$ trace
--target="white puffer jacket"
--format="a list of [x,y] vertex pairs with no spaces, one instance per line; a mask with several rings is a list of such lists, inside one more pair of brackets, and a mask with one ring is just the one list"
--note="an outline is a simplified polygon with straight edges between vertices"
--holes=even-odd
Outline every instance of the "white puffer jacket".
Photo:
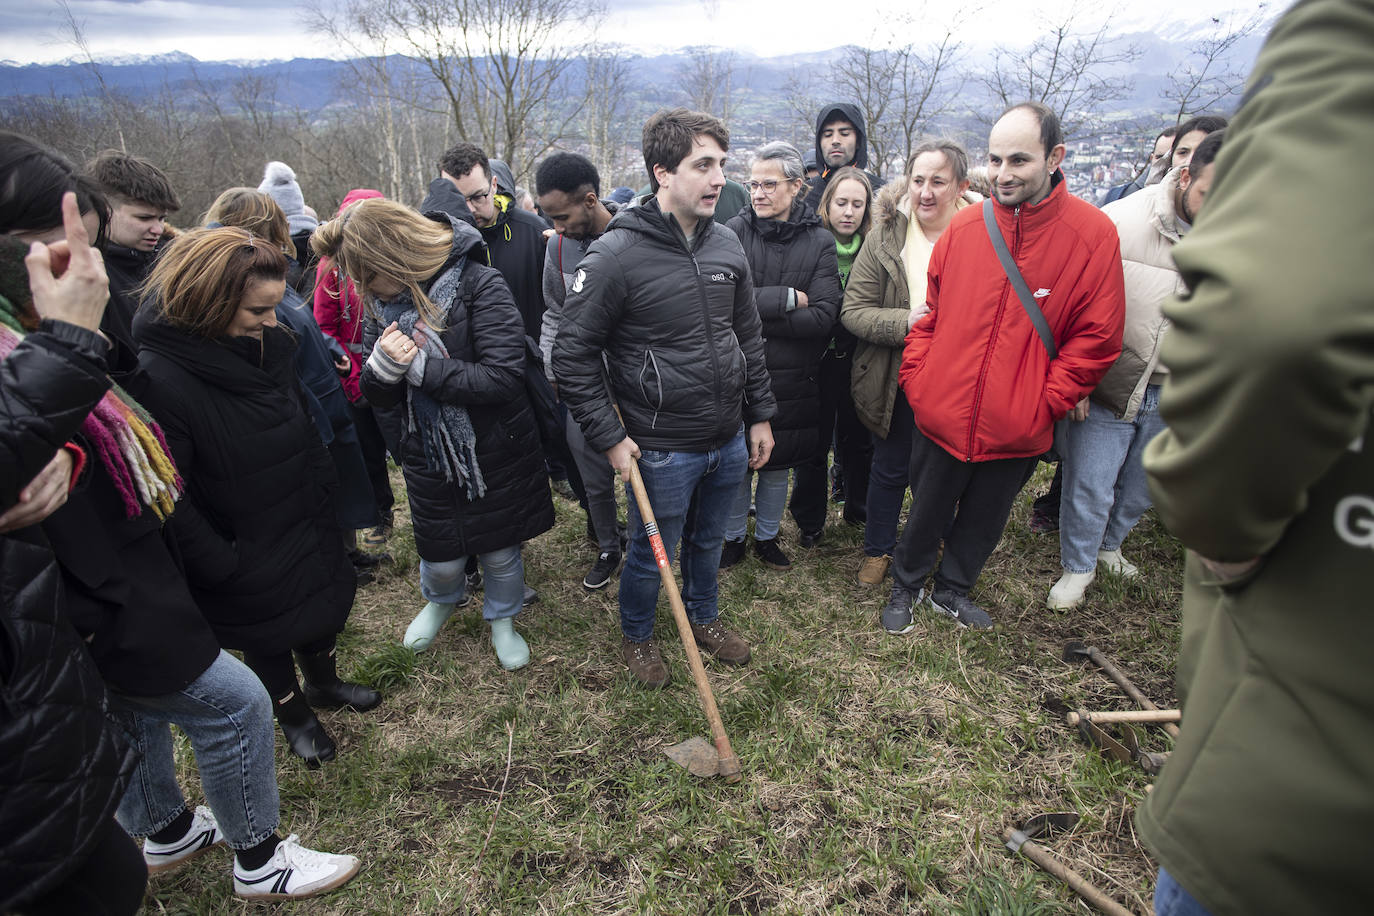
[[1131,422],[1137,414],[1151,376],[1159,369],[1159,345],[1169,325],[1160,308],[1168,297],[1186,291],[1172,257],[1173,246],[1180,240],[1182,225],[1173,206],[1179,171],[1173,170],[1159,183],[1104,206],[1103,211],[1115,224],[1120,238],[1126,298],[1122,353],[1091,395],[1092,400],[1111,409],[1118,418]]

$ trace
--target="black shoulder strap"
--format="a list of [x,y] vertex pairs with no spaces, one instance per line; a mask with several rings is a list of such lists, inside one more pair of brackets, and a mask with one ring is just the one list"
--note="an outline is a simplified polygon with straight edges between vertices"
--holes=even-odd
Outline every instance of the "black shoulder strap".
[[984,221],[990,240],[996,252],[1001,265],[1051,359],[1057,358],[1057,349],[1052,332],[1043,313],[1036,303],[1009,251],[995,217],[993,200],[989,199],[985,200],[982,208]]

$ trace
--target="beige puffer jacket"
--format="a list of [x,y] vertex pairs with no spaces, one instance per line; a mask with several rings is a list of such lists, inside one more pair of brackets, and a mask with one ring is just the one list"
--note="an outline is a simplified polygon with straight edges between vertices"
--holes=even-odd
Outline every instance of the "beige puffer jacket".
[[1173,259],[1173,247],[1181,239],[1181,225],[1173,203],[1178,184],[1178,171],[1171,171],[1161,182],[1107,205],[1103,210],[1116,226],[1120,240],[1126,296],[1126,307],[1122,353],[1091,395],[1092,400],[1111,409],[1118,418],[1129,422],[1136,418],[1151,376],[1159,369],[1159,345],[1169,325],[1160,308],[1169,297],[1186,293]]

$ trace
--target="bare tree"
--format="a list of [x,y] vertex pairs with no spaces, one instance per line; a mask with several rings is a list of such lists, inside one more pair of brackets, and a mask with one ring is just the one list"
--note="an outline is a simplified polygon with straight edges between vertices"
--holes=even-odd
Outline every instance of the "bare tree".
[[1176,124],[1199,113],[1230,107],[1242,93],[1249,68],[1239,64],[1234,55],[1238,44],[1253,34],[1265,23],[1269,5],[1262,2],[1251,12],[1236,11],[1226,14],[1225,19],[1213,17],[1211,29],[1192,44],[1183,63],[1169,74],[1169,86],[1160,93],[1172,110]]
[[64,19],[64,29],[85,60],[83,65],[93,76],[97,82],[101,96],[118,137],[120,151],[127,151],[123,127],[120,115],[120,106],[105,81],[101,69],[95,60],[85,37],[83,24],[77,20],[67,0],[59,0]]
[[1077,137],[1097,127],[1112,104],[1127,97],[1133,86],[1129,68],[1142,54],[1138,46],[1114,36],[1108,21],[1092,31],[1080,31],[1074,23],[1089,17],[1089,0],[1079,0],[1026,48],[995,48],[991,66],[978,77],[995,99],[1004,107],[1027,101],[1041,101],[1058,115],[1066,138]]
[[731,121],[736,111],[736,85],[739,77],[737,53],[727,49],[704,45],[684,48],[685,59],[675,70],[679,92],[688,107],[714,115],[727,123]]
[[582,119],[584,139],[589,157],[606,185],[622,172],[622,151],[630,138],[628,127],[629,101],[627,89],[631,79],[630,57],[620,45],[598,45],[588,49],[584,57],[586,96]]

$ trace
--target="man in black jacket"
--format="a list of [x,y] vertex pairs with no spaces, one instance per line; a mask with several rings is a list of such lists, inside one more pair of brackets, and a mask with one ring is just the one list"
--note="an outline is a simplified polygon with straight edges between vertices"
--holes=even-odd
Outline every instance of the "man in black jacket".
[[137,354],[132,335],[132,321],[139,302],[135,293],[145,281],[159,252],[164,245],[167,215],[180,209],[180,202],[164,172],[147,159],[111,150],[101,153],[86,165],[86,174],[100,186],[112,206],[107,240],[102,250],[110,287],[110,297],[101,328],[113,344],[109,356],[109,371],[121,385],[126,383],[126,375],[136,370]]
[[856,104],[836,102],[822,108],[816,119],[815,142],[815,156],[820,172],[818,176],[808,180],[810,189],[805,200],[815,211],[820,212],[820,202],[830,176],[839,169],[850,165],[865,170],[875,194],[883,186],[880,177],[867,169],[868,162],[867,139],[864,116]]
[[503,275],[522,316],[525,334],[535,341],[539,340],[543,311],[542,280],[545,252],[544,232],[548,227],[539,217],[514,205],[513,198],[499,189],[497,178],[484,151],[472,143],[459,143],[445,152],[439,162],[441,175],[431,182],[420,211],[441,210],[466,220],[467,216],[458,210],[469,211],[487,246],[489,263]]
[[[643,150],[655,197],[615,215],[603,236],[594,242],[572,278],[564,318],[552,352],[561,394],[590,443],[627,480],[637,458],[668,557],[681,539],[682,595],[697,644],[727,664],[744,664],[750,657],[749,646],[719,622],[716,581],[726,515],[748,467],[765,465],[774,445],[769,421],[777,409],[770,388],[748,262],[735,234],[712,220],[725,180],[723,170],[729,134],[718,118],[674,108],[657,113],[644,125]],[[652,637],[659,585],[657,564],[633,498],[629,508],[630,543],[620,585],[622,654],[632,674],[648,688],[666,686],[669,674]],[[603,379],[603,350],[612,391]],[[612,394],[624,421],[612,407]]]

